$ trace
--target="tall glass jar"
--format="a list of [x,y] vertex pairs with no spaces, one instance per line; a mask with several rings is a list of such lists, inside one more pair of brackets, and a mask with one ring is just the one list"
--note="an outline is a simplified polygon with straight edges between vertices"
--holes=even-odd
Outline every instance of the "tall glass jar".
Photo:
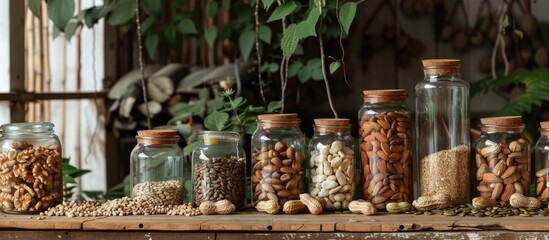
[[2,132],[0,139],[0,187],[2,190],[0,194],[1,209],[5,212],[12,213],[35,213],[43,211],[60,203],[63,198],[62,173],[62,153],[61,144],[58,138],[54,133],[54,124],[47,122],[38,122],[36,123],[15,123],[5,124],[1,126]]
[[536,144],[535,149],[535,153],[536,187],[535,191],[536,197],[540,200],[544,200],[549,198],[549,121],[539,123],[541,126],[540,130],[541,135]]
[[299,127],[300,120],[296,114],[265,114],[258,116],[258,126],[252,136],[252,193],[254,206],[258,201],[269,200],[274,200],[282,207],[287,200],[299,199],[299,194],[304,193],[305,167],[306,166],[304,153],[305,147],[305,138]]
[[451,206],[464,204],[468,203],[470,142],[469,125],[469,84],[460,78],[460,61],[453,59],[431,59],[423,61],[425,76],[424,80],[418,83],[415,88],[416,92],[416,158],[418,162],[419,196],[429,196],[439,194],[445,194],[449,196]]
[[513,116],[509,117],[481,118],[481,133],[475,142],[474,146],[476,151],[474,168],[472,172],[477,174],[475,176],[476,183],[475,196],[480,196],[494,199],[502,206],[507,206],[511,195],[516,192],[528,196],[530,183],[530,146],[523,131],[524,127],[520,116]]
[[193,193],[193,202],[197,207],[204,201],[210,201],[229,200],[238,208],[242,208],[245,203],[245,199],[246,155],[243,148],[239,144],[240,137],[238,133],[234,132],[210,131],[206,131],[199,135],[200,145],[192,152],[192,171]]
[[310,176],[309,193],[314,197],[323,197],[326,202],[325,209],[332,210],[341,210],[348,209],[348,205],[353,199],[356,184],[355,181],[355,170],[354,139],[350,132],[350,123],[349,119],[314,119],[314,134],[309,143],[309,156]]
[[157,204],[162,205],[178,205],[182,203],[183,191],[184,186],[183,183],[183,153],[177,143],[179,139],[175,130],[143,130],[138,132],[137,144],[131,153],[130,160],[130,178],[131,194],[132,198],[151,200]]
[[412,150],[412,122],[409,110],[405,104],[405,91],[401,89],[393,89],[389,90],[373,90],[363,91],[364,97],[364,103],[358,113],[360,125],[359,131],[360,141],[360,153],[362,173],[363,198],[372,202],[379,209],[385,209],[386,203],[407,201],[411,203],[413,199]]

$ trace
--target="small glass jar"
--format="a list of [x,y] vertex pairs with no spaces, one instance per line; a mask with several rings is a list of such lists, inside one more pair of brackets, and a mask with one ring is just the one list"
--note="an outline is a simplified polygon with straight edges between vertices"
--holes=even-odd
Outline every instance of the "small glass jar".
[[130,180],[131,194],[132,198],[151,200],[156,204],[165,206],[182,204],[183,190],[184,187],[183,182],[183,154],[178,144],[179,137],[175,130],[141,130],[136,137],[138,143],[132,151],[130,158]]
[[15,123],[5,124],[1,126],[2,132],[0,139],[0,187],[2,190],[0,194],[1,209],[5,212],[10,213],[20,213],[25,214],[43,211],[62,202],[63,197],[62,174],[62,153],[61,144],[53,129],[54,124],[47,122],[38,122],[36,123]]
[[206,131],[199,135],[200,145],[192,152],[192,164],[193,202],[197,207],[204,201],[210,201],[229,200],[238,208],[242,208],[245,203],[245,196],[246,158],[244,150],[239,143],[240,137],[238,133],[234,132],[210,131]]
[[459,72],[460,68],[460,61],[455,59],[429,59],[423,61],[425,76],[424,80],[415,85],[416,95],[416,119],[415,124],[416,128],[415,135],[416,156],[419,177],[418,186],[419,196],[431,196],[439,194],[450,196],[449,206],[465,205],[468,201],[470,183],[469,176],[470,157],[469,100],[469,84],[461,79]]
[[494,199],[502,206],[507,206],[511,195],[517,192],[529,197],[530,175],[530,146],[523,131],[524,127],[521,116],[513,116],[509,117],[481,118],[481,133],[474,145],[476,150],[474,167],[472,173],[475,173],[476,187],[475,196],[480,196]]
[[536,181],[535,196],[540,200],[544,200],[549,198],[549,121],[539,123],[541,126],[540,130],[541,135],[537,142],[535,146],[535,159]]
[[300,120],[296,114],[266,114],[258,116],[258,126],[252,136],[251,142],[252,146],[252,198],[254,206],[258,201],[269,200],[277,201],[282,208],[286,200],[299,199],[299,194],[304,193],[305,168],[306,164],[304,152],[305,148],[305,138],[299,127]]
[[364,97],[364,103],[359,111],[359,119],[360,153],[362,173],[363,198],[372,202],[379,209],[385,209],[386,203],[403,201],[411,203],[413,199],[412,158],[412,123],[410,112],[405,103],[405,91],[401,89],[393,89],[391,90],[373,90],[363,91]]
[[309,193],[314,197],[323,197],[326,202],[325,209],[330,210],[341,210],[348,209],[348,205],[353,199],[355,188],[355,170],[354,139],[351,135],[350,130],[350,123],[349,119],[314,119],[314,136],[310,139],[309,146],[309,162],[310,170]]

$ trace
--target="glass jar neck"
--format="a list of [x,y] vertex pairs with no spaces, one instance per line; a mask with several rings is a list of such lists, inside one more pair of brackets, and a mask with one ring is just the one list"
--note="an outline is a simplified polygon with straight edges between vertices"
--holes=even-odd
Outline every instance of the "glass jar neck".
[[504,132],[511,133],[523,133],[524,127],[524,125],[505,125],[481,124],[481,131],[484,133],[493,133],[497,132],[504,133]]
[[258,119],[257,122],[259,127],[266,128],[294,128],[299,126],[300,120],[298,119],[277,120],[266,120]]
[[146,145],[165,145],[163,144],[170,145],[177,144],[179,139],[179,137],[178,136],[172,137],[148,137],[136,136],[136,138],[139,144]]
[[322,125],[313,125],[314,130],[315,134],[322,134],[320,135],[327,134],[341,134],[339,135],[346,134],[350,134],[350,124],[346,126]]
[[205,131],[201,133],[200,133],[198,137],[204,144],[209,145],[213,145],[221,143],[229,143],[236,144],[238,143],[240,139],[240,135],[239,134],[235,132],[217,131]]
[[539,128],[540,133],[542,136],[549,137],[549,128]]
[[53,131],[54,124],[49,122],[36,122],[34,123],[11,123],[2,125],[0,128],[2,131],[2,135],[11,136],[16,136],[34,135],[32,136],[41,135],[48,135],[53,134],[54,130]]
[[438,72],[434,71],[435,72],[424,69],[425,75],[425,79],[431,81],[456,81],[460,80],[460,73],[458,72],[451,72],[453,71],[446,72],[442,71]]

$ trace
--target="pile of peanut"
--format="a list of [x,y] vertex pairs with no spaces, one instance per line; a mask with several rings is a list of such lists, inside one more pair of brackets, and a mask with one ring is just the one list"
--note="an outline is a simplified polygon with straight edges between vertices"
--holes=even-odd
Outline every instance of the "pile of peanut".
[[182,203],[183,186],[181,180],[169,180],[165,181],[159,181],[143,182],[135,185],[132,190],[132,197],[136,199],[147,199],[156,203],[156,204],[165,206],[170,205],[178,205]]
[[240,158],[233,156],[229,157],[218,157],[201,160],[200,162],[193,166],[193,197],[195,205],[199,206],[203,201],[212,201],[229,200],[239,208],[243,207],[245,200],[245,168],[246,162],[245,158]]
[[404,201],[411,202],[413,193],[412,176],[412,140],[411,121],[406,113],[390,111],[388,112],[379,113],[369,117],[364,115],[361,119],[361,127],[359,131],[360,139],[360,154],[363,173],[362,177],[363,191],[363,198],[369,200],[379,209],[384,209],[387,203]]
[[493,145],[487,146],[477,150],[475,160],[477,169],[476,174],[476,178],[478,182],[477,189],[480,193],[480,196],[494,199],[502,206],[507,206],[511,195],[515,193],[520,193],[524,195],[529,195],[530,173],[530,156],[529,147],[525,140],[521,138],[508,144],[503,142]]
[[549,168],[545,168],[536,172],[537,181],[536,184],[536,195],[539,200],[544,200],[549,198]]
[[56,145],[34,147],[32,144],[24,142],[15,142],[10,145],[11,149],[0,152],[0,179],[1,184],[0,201],[2,210],[6,211],[21,212],[25,212],[42,211],[61,202],[62,198],[61,163],[61,155]]
[[354,151],[350,148],[343,145],[342,141],[336,140],[317,149],[311,152],[310,164],[311,170],[310,174],[312,182],[310,187],[311,189],[310,195],[314,197],[322,197],[326,202],[325,208],[337,210],[344,209],[348,209],[348,205],[352,201],[355,187]]

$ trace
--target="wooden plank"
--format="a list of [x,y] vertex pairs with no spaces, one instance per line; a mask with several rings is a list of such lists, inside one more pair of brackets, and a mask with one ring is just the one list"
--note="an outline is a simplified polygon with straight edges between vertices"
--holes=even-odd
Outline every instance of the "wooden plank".
[[[9,24],[10,28],[9,33],[10,46],[9,49],[10,63],[9,67],[10,75],[10,91],[21,92],[25,91],[25,49],[24,45],[25,39],[24,35],[25,27],[25,1],[15,0],[10,0],[9,5],[9,9],[10,19]],[[11,122],[25,122],[25,103],[16,103],[11,106],[10,111],[11,109],[10,116]]]
[[49,240],[70,239],[87,240],[110,239],[132,240],[137,239],[151,239],[174,240],[188,239],[197,240],[215,240],[215,233],[199,233],[177,232],[140,232],[142,231],[126,232],[122,233],[118,231],[29,231],[7,230],[0,230],[0,239],[32,239]]
[[347,219],[344,221],[340,221],[336,223],[336,231],[351,232],[386,232],[409,231],[422,231],[426,230],[435,231],[446,231],[451,230],[454,223],[462,217],[436,216],[410,215],[395,215],[384,213],[372,216],[354,215],[347,215]]
[[66,230],[70,229],[74,230],[78,230],[82,229],[82,223],[91,220],[100,218],[102,217],[78,217],[72,218],[64,217],[45,217],[39,221],[38,219],[39,215],[22,215],[2,214],[0,217],[0,228],[7,228],[30,229],[54,229],[59,230],[61,229]]
[[83,230],[140,230],[149,231],[153,230],[166,231],[199,231],[201,223],[205,221],[206,218],[210,218],[214,216],[198,216],[192,217],[160,215],[149,215],[145,216],[120,216],[108,217],[83,223]]
[[216,236],[216,240],[275,240],[279,239],[283,240],[290,239],[325,239],[336,240],[359,239],[365,240],[370,239],[445,239],[451,240],[454,239],[496,239],[500,240],[525,239],[544,239],[547,237],[547,233],[541,232],[504,232],[485,231],[481,232],[417,232],[395,233],[218,233]]
[[505,217],[493,219],[494,218],[477,218],[469,217],[463,218],[457,221],[453,227],[457,230],[463,229],[470,230],[501,230],[524,231],[549,231],[549,221],[547,217],[535,216],[527,218],[523,217],[516,216],[514,217]]

